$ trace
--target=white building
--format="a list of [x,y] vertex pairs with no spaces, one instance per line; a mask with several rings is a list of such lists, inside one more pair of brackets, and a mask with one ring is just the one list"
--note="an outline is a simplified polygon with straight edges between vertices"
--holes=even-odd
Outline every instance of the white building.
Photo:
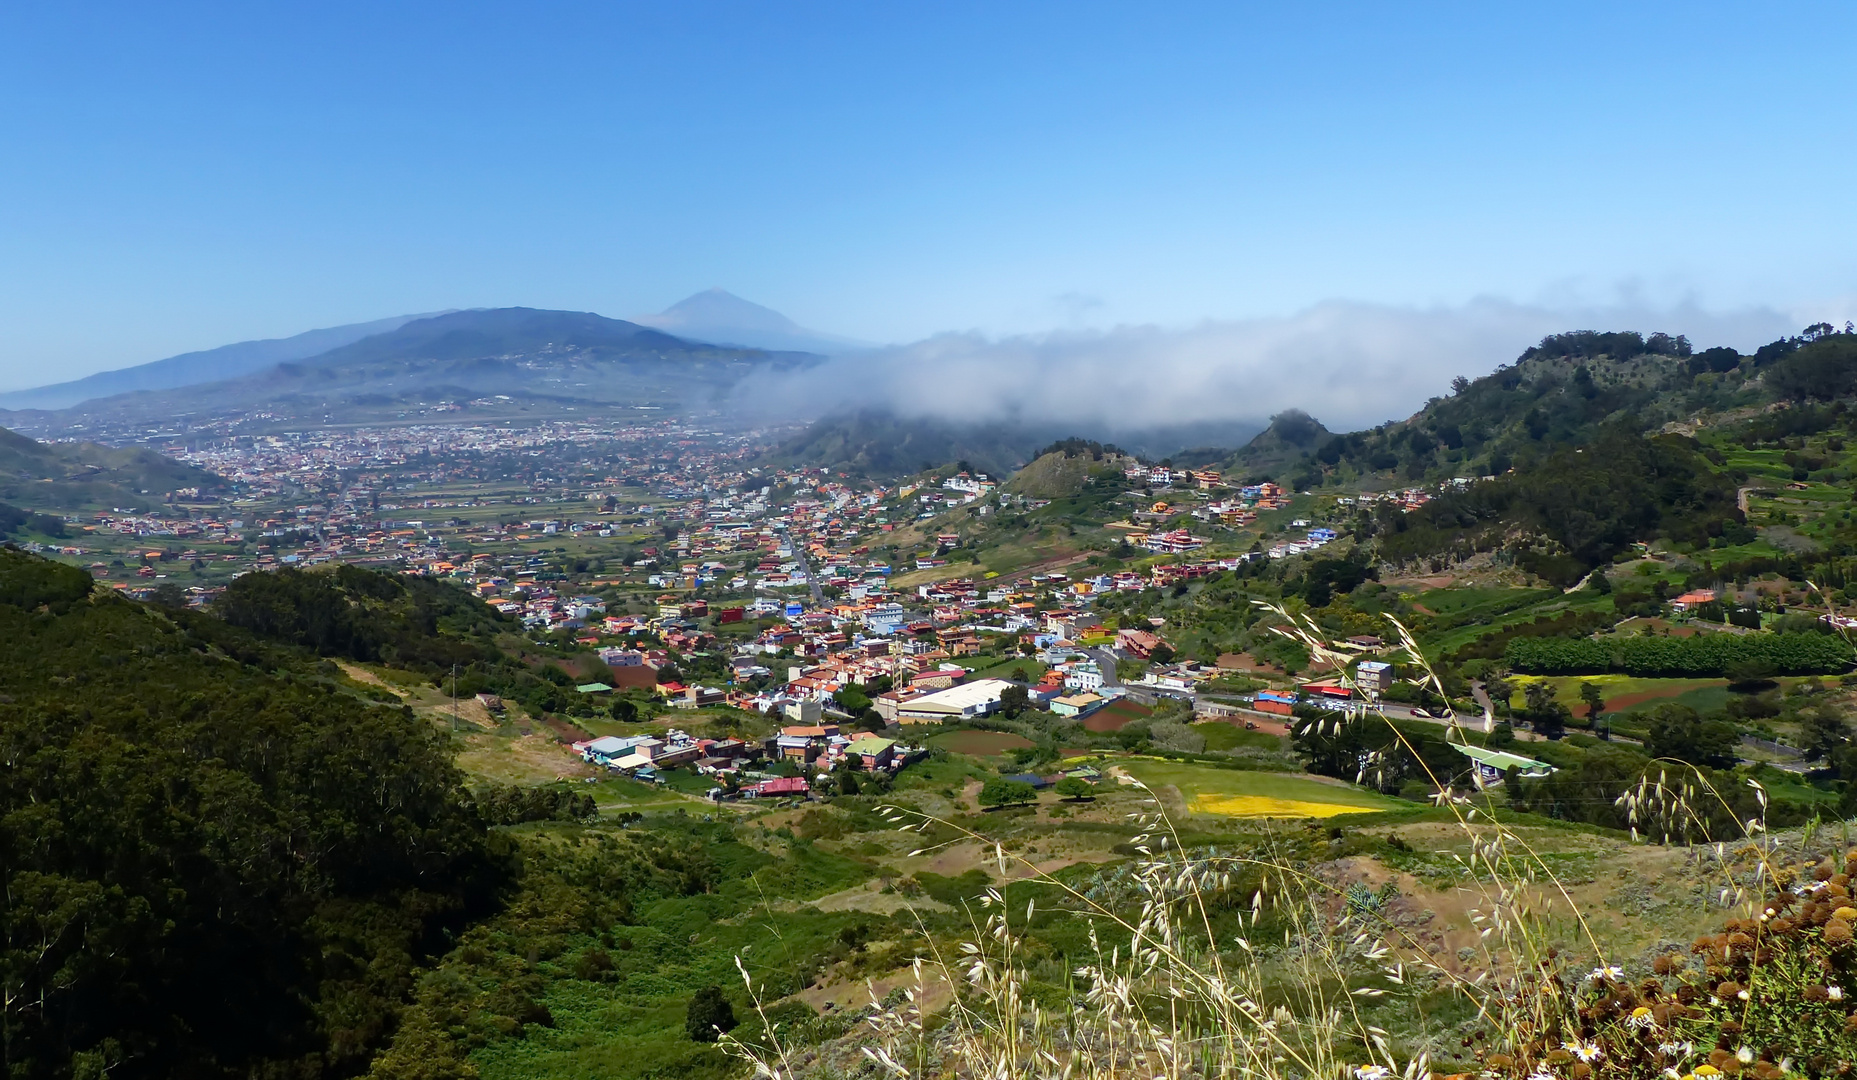
[[898,709],[898,720],[902,723],[936,723],[988,715],[999,709],[1002,692],[1015,684],[1002,679],[982,679],[932,693],[901,703]]

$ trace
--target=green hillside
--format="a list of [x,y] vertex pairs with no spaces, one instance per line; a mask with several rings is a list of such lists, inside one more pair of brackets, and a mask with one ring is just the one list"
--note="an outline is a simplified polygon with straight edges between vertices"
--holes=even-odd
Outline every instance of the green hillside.
[[1291,409],[1272,417],[1269,427],[1224,461],[1222,467],[1237,480],[1271,477],[1287,483],[1292,479],[1286,472],[1287,467],[1297,464],[1332,437],[1332,433],[1317,420],[1301,410]]
[[[1662,334],[1575,332],[1550,336],[1486,377],[1455,380],[1449,395],[1434,398],[1411,418],[1364,431],[1330,435],[1285,466],[1300,488],[1318,484],[1388,486],[1459,476],[1495,475],[1563,446],[1592,441],[1604,427],[1623,424],[1641,432],[1704,415],[1756,408],[1787,400],[1826,399],[1849,389],[1848,339],[1822,323],[1795,337],[1780,339],[1747,356],[1722,346],[1696,352],[1686,339]],[[1235,460],[1244,463],[1249,447]]]
[[1095,481],[1117,475],[1132,458],[1110,447],[1070,439],[1069,444],[1057,444],[1057,448],[1049,448],[1016,473],[1004,487],[1007,492],[1035,499],[1061,499],[1077,495]]
[[365,704],[308,663],[264,647],[210,618],[143,606],[94,589],[87,573],[0,549],[0,741],[7,767],[0,775],[0,868],[7,898],[0,955],[8,1072],[14,1076],[344,1075],[363,1068],[383,1033],[391,1028],[414,963],[448,931],[487,906],[502,872],[442,743],[407,712]]
[[222,478],[141,447],[120,449],[89,443],[41,443],[10,430],[0,429],[0,500],[27,509],[71,511],[113,506],[152,506],[171,493],[184,489],[216,490],[225,486]]
[[1657,539],[1702,546],[1741,520],[1733,479],[1715,470],[1697,441],[1673,434],[1646,439],[1625,427],[1613,427],[1583,445],[1563,445],[1495,479],[1448,491],[1414,512],[1403,513],[1386,506],[1364,530],[1377,538],[1380,558],[1400,565],[1443,556],[1459,562],[1477,553],[1504,549],[1524,568],[1566,587],[1637,542]]
[[1051,434],[1010,425],[962,425],[929,418],[905,418],[884,410],[869,409],[820,419],[803,432],[772,450],[764,459],[771,465],[815,467],[876,479],[893,479],[963,461],[995,476],[1009,475],[1035,455],[1038,447],[1051,440]]

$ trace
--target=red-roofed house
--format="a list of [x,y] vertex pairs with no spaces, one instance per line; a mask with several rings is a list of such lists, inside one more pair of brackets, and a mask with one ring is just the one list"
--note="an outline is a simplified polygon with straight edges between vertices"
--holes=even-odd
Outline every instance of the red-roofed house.
[[742,793],[748,797],[774,797],[786,795],[805,795],[809,790],[808,782],[803,777],[776,777],[761,781],[744,789]]

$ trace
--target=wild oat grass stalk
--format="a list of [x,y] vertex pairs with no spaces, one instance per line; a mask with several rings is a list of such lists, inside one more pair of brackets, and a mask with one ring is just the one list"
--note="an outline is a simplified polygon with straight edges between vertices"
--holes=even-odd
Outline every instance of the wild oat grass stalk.
[[[1478,936],[1471,959],[1453,964],[1412,933],[1349,902],[1347,889],[1314,876],[1283,846],[1267,840],[1259,853],[1189,852],[1159,801],[1130,820],[1135,856],[1117,889],[1079,888],[961,822],[894,805],[883,811],[897,827],[990,847],[999,880],[1030,883],[1032,899],[1015,908],[1003,886],[988,889],[971,916],[970,933],[951,948],[929,936],[903,1001],[870,1014],[861,1052],[877,1071],[896,1078],[1163,1080],[1234,1077],[1313,1080],[1472,1075],[1534,1080],[1706,1076],[1778,1065],[1758,1056],[1720,1061],[1720,1047],[1702,1035],[1708,1012],[1663,986],[1629,986],[1567,886],[1523,834],[1466,800],[1450,798],[1451,783],[1426,771],[1467,847],[1456,858]],[[1636,835],[1672,844],[1708,840],[1705,801],[1728,805],[1701,772],[1662,762],[1621,798]],[[1091,924],[1089,953],[1072,971],[1073,992],[1048,1009],[1028,994],[1027,932],[1041,903],[1061,907]],[[1751,861],[1752,875],[1729,873],[1726,844],[1716,848],[1725,879],[1717,900],[1727,908],[1784,881],[1757,818],[1743,822],[1740,855]],[[1269,605],[1278,632],[1301,643],[1315,663],[1351,686],[1350,660],[1308,617]],[[756,1042],[724,1037],[723,1045],[769,1080],[799,1077],[794,1055],[762,1013],[764,1036]],[[1474,1016],[1470,1038],[1429,1019],[1423,1007],[1441,992],[1462,998]],[[1390,619],[1418,682],[1448,701],[1442,682],[1405,625]],[[1704,973],[1727,971],[1741,944],[1699,945]],[[1317,725],[1360,724],[1375,705],[1358,700]],[[946,1009],[931,1017],[923,1005],[936,982],[956,989]],[[1444,718],[1447,739],[1462,740],[1467,730],[1453,710]],[[1809,956],[1784,969],[1795,984],[1808,977]],[[1375,1018],[1394,1014],[1404,1021],[1397,1037]],[[1388,762],[1369,758],[1361,764],[1363,782]],[[1760,978],[1754,952],[1745,950],[1749,985]],[[1394,736],[1414,761],[1424,761],[1394,725]],[[1591,968],[1574,968],[1565,949],[1581,953]],[[1657,974],[1675,979],[1690,969],[1670,964]],[[759,994],[743,966],[743,977],[760,1011]]]

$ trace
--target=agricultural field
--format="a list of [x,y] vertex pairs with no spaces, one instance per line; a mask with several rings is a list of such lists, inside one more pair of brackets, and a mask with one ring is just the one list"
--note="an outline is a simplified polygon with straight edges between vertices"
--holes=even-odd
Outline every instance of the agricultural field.
[[1036,744],[1023,736],[1007,732],[968,730],[957,730],[937,734],[929,737],[926,741],[929,746],[953,753],[977,757],[997,756],[1016,749],[1028,749]]
[[1514,709],[1523,708],[1525,687],[1541,682],[1552,687],[1557,701],[1567,705],[1576,716],[1585,716],[1587,708],[1580,696],[1582,683],[1597,685],[1604,698],[1606,712],[1627,713],[1653,708],[1666,703],[1678,703],[1704,712],[1721,709],[1728,699],[1728,679],[1641,678],[1617,674],[1588,676],[1544,676],[1514,675],[1507,680],[1516,688],[1509,705]]
[[1102,707],[1084,719],[1083,726],[1088,731],[1099,733],[1115,732],[1128,724],[1152,716],[1153,710],[1125,698]]
[[1348,814],[1417,809],[1416,804],[1384,796],[1353,786],[1304,776],[1220,768],[1210,765],[1141,759],[1122,766],[1127,773],[1151,787],[1171,809],[1177,807],[1191,814],[1224,817],[1322,818]]
[[995,678],[1014,678],[1014,671],[1023,671],[1028,681],[1036,683],[1049,668],[1033,657],[1023,656],[1007,656],[1003,657],[981,656],[969,659],[971,679]]
[[1193,724],[1192,728],[1206,739],[1206,750],[1210,752],[1228,751],[1242,748],[1260,750],[1280,750],[1284,744],[1284,739],[1280,736],[1247,729],[1238,724],[1222,720],[1212,720]]

